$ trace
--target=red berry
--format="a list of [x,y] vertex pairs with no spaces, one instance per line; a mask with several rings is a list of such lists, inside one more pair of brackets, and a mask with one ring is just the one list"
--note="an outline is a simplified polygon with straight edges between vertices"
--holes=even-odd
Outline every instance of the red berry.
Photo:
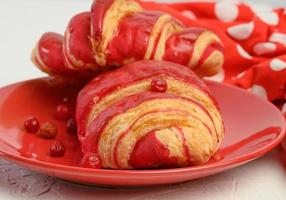
[[151,82],[151,91],[156,92],[165,92],[167,89],[167,83],[164,79],[160,78],[153,78]]
[[41,125],[40,130],[37,135],[43,138],[48,139],[54,139],[56,137],[57,133],[57,129],[55,125],[49,122],[46,122]]
[[94,153],[87,153],[87,155],[86,153],[82,159],[81,164],[82,167],[89,168],[98,169],[102,168],[101,161],[98,155]]
[[40,125],[39,126],[39,121],[36,119],[38,118],[32,117],[29,118],[24,121],[24,126],[27,132],[30,133],[37,133],[39,129]]
[[67,120],[70,118],[71,114],[70,108],[65,104],[59,104],[56,109],[55,117],[60,120],[66,121]]
[[67,132],[73,135],[75,135],[77,132],[77,126],[76,122],[74,118],[70,118],[67,122],[66,128],[67,126]]
[[62,100],[63,103],[67,103],[69,101],[67,97],[64,97]]
[[214,161],[217,161],[215,162],[222,160],[223,159],[223,155],[222,155],[219,153],[215,153],[212,157]]
[[58,141],[54,141],[50,146],[50,156],[55,157],[60,157],[64,156],[65,152],[65,148],[63,144],[62,143]]

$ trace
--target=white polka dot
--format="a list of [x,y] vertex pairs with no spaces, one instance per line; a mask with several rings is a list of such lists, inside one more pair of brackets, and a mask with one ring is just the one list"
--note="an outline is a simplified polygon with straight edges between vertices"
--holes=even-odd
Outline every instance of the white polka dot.
[[256,43],[258,44],[254,45],[253,50],[255,54],[259,56],[263,55],[267,53],[270,53],[276,50],[277,46],[276,48],[276,44],[269,42],[262,42],[260,43]]
[[274,42],[276,42],[286,46],[286,34],[275,32],[269,37],[269,41]]
[[245,23],[233,26],[228,28],[227,31],[229,35],[235,39],[239,40],[243,40],[249,38],[250,36],[253,32],[254,27],[254,23],[252,22],[248,22],[250,23]]
[[250,3],[252,2],[248,3],[248,5],[255,14],[258,13],[266,12],[270,12],[274,9],[272,7],[266,4],[261,3],[257,4],[259,3]]
[[238,7],[237,7],[236,3],[229,1],[221,1],[215,4],[215,14],[218,19],[224,22],[229,22],[234,21],[237,17],[239,13]]
[[280,71],[286,69],[286,62],[283,61],[279,59],[274,58],[276,59],[273,59],[270,63],[270,68],[274,71]]
[[184,10],[186,11],[182,11],[182,14],[188,18],[190,19],[194,19],[192,20],[196,19],[196,16],[195,15],[192,11],[188,10]]
[[268,12],[270,13],[265,13],[257,14],[257,15],[261,20],[262,21],[267,24],[270,25],[274,26],[278,25],[279,21],[279,17],[277,13],[273,12]]
[[253,85],[252,87],[247,90],[249,91],[265,100],[267,100],[267,93],[266,91],[262,86],[258,85]]
[[208,80],[212,80],[218,82],[223,82],[225,77],[225,73],[223,69],[221,69],[216,75],[209,77],[204,77],[204,79]]
[[277,13],[273,11],[273,8],[271,6],[263,4],[259,4],[255,3],[253,4],[249,4],[249,5],[251,9],[260,20],[265,23],[269,25],[278,25],[279,21],[279,17]]
[[245,58],[246,59],[252,59],[252,56],[241,47],[242,46],[238,44],[236,45],[237,49],[237,50],[241,57]]
[[286,114],[286,104],[285,102],[282,108],[282,113],[285,114]]

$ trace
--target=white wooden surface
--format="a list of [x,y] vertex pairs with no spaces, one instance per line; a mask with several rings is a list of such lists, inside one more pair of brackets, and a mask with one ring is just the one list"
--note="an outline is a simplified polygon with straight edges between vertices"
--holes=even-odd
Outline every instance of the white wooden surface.
[[[250,163],[232,170],[216,175],[187,183],[176,185],[156,188],[124,190],[125,189],[110,189],[84,186],[61,181],[54,178],[39,174],[17,165],[0,159],[0,200],[9,199],[105,199],[139,200],[148,199],[201,199],[208,200],[219,199],[236,200],[257,199],[261,200],[274,199],[286,199],[286,166],[286,153],[283,162],[281,149],[276,149],[265,156]],[[18,81],[42,76],[44,75],[32,65],[29,59],[31,50],[40,34],[46,31],[52,31],[63,32],[68,21],[72,15],[82,11],[88,10],[91,1],[87,0],[20,0],[0,0],[0,87]],[[275,1],[265,0],[260,2],[267,2],[273,4],[286,5],[286,1],[280,0]]]

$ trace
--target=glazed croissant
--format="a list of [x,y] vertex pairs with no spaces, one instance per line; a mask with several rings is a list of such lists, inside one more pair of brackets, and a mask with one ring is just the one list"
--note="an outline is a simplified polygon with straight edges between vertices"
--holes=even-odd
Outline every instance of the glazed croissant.
[[187,66],[192,69],[200,76],[210,76],[216,74],[222,66],[224,60],[222,43],[214,33],[202,28],[193,27],[187,28],[177,20],[165,13],[143,10],[137,2],[130,0],[96,0],[93,4],[90,12],[85,12],[77,15],[72,18],[63,37],[56,33],[46,33],[41,37],[33,51],[32,56],[33,62],[42,70],[52,75],[82,77],[89,76],[108,69],[113,66],[119,66],[139,60],[161,60],[170,61]]
[[218,149],[224,136],[224,127],[218,106],[205,84],[187,67],[169,62],[161,61],[141,61],[126,65],[119,69],[98,76],[85,87],[80,93],[77,100],[76,118],[78,125],[78,137],[81,144],[83,155],[96,154],[103,168],[122,169],[137,169],[175,167],[197,165],[207,162]]

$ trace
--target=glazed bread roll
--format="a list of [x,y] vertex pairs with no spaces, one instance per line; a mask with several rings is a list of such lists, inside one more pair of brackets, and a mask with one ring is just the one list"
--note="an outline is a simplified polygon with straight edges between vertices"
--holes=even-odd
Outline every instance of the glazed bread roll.
[[224,60],[222,43],[218,37],[212,32],[203,28],[193,27],[187,27],[167,13],[143,10],[141,6],[136,2],[131,0],[96,0],[93,4],[90,12],[81,13],[73,17],[68,25],[64,36],[54,33],[46,33],[41,37],[32,53],[32,60],[41,70],[52,75],[82,77],[101,72],[115,66],[119,67],[125,64],[140,60],[161,60],[170,61],[187,66],[200,76],[211,76],[217,73],[222,66]]
[[119,69],[98,76],[85,87],[80,93],[77,100],[76,117],[78,128],[78,137],[81,144],[83,155],[96,155],[101,163],[100,167],[116,169],[144,169],[178,167],[203,164],[207,162],[218,149],[224,136],[224,128],[218,105],[205,84],[188,67],[164,61],[140,61],[125,65]]

